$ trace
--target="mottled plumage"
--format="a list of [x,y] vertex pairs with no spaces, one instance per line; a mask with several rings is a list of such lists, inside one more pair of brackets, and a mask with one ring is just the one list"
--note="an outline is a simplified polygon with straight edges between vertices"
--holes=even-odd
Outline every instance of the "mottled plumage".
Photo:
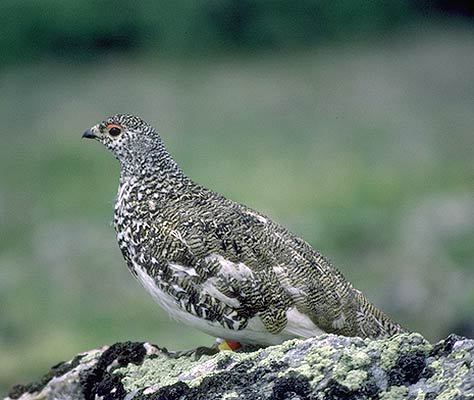
[[158,302],[172,317],[214,336],[257,344],[275,344],[292,337],[310,337],[326,332],[351,336],[376,337],[398,333],[404,330],[375,307],[334,268],[329,261],[307,243],[267,217],[243,205],[234,202],[193,182],[181,170],[166,150],[160,137],[152,127],[137,117],[129,115],[115,115],[85,132],[83,136],[99,140],[109,148],[119,161],[121,167],[120,184],[115,206],[114,223],[119,246],[130,270]]

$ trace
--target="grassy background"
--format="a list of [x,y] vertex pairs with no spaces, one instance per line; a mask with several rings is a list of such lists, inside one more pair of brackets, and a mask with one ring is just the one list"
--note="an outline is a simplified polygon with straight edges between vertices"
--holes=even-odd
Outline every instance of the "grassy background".
[[90,348],[123,340],[146,340],[178,350],[212,342],[211,338],[170,321],[127,271],[118,250],[111,222],[119,165],[99,144],[81,140],[81,132],[110,114],[128,112],[139,114],[158,128],[173,155],[193,179],[270,215],[332,258],[354,285],[401,323],[434,341],[452,331],[474,336],[474,245],[473,151],[474,147],[474,31],[469,27],[423,27],[418,27],[375,40],[350,40],[340,44],[265,53],[165,59],[149,54],[112,54],[77,65],[58,59],[4,68],[0,75],[0,185],[0,391],[13,384],[33,378],[53,364]]

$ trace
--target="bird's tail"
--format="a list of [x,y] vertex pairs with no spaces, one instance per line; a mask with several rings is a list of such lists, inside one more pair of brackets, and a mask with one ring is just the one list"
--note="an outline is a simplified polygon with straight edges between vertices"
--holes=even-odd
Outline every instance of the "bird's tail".
[[363,337],[370,337],[374,338],[386,336],[390,336],[407,331],[402,326],[395,322],[379,309],[369,302],[365,296],[359,291],[355,289],[357,302],[359,306],[358,308],[357,315],[359,335]]

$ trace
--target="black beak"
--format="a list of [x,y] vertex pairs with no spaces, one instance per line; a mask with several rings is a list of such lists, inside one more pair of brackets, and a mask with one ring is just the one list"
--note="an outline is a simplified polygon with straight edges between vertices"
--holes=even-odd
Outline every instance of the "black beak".
[[97,137],[92,131],[92,130],[89,129],[87,130],[82,134],[82,138],[86,138],[93,139]]

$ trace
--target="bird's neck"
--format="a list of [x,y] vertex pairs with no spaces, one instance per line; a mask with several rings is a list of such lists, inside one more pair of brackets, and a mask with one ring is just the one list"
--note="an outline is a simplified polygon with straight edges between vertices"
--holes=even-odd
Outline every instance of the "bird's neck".
[[128,159],[124,161],[120,160],[120,181],[121,185],[130,184],[138,185],[155,190],[170,191],[176,191],[185,186],[189,180],[161,143],[145,152],[134,155],[132,160]]

